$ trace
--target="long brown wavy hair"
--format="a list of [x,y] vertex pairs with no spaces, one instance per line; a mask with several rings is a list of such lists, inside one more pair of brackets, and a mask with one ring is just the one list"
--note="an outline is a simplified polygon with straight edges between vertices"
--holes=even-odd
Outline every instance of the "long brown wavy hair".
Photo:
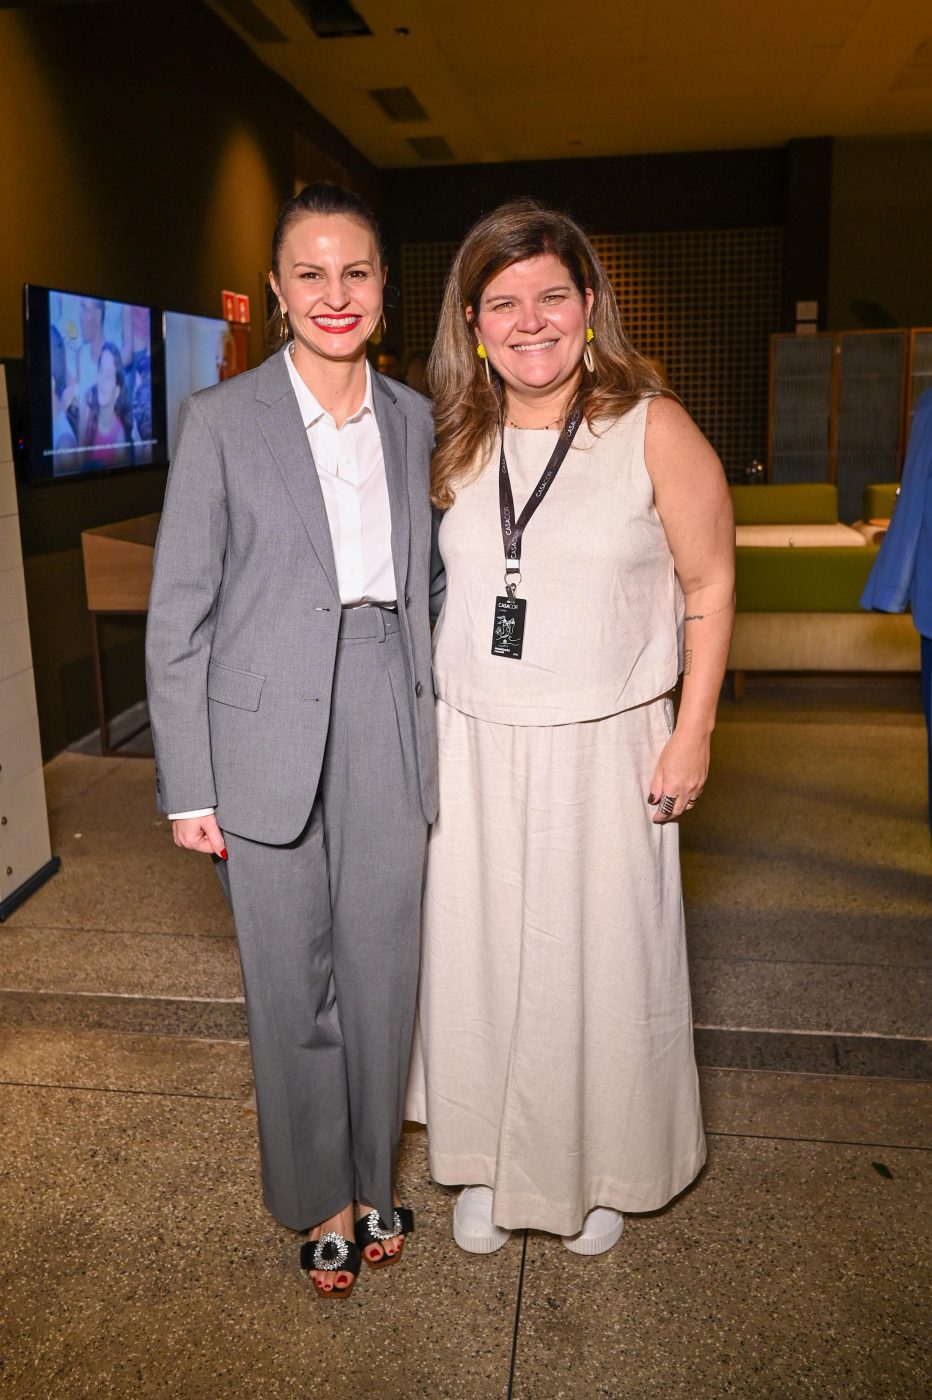
[[568,215],[527,198],[509,201],[482,217],[466,235],[449,273],[427,377],[435,408],[436,445],[432,461],[431,499],[441,509],[452,505],[455,487],[474,476],[502,426],[503,383],[493,368],[489,384],[467,316],[467,307],[477,313],[482,293],[493,278],[512,264],[545,254],[554,254],[565,267],[581,297],[589,287],[595,295],[590,320],[595,337],[590,346],[595,367],[591,373],[582,364],[580,385],[587,424],[593,429],[597,420],[617,418],[632,408],[645,393],[663,393],[662,380],[649,362],[633,348],[624,333],[612,287],[584,230]]

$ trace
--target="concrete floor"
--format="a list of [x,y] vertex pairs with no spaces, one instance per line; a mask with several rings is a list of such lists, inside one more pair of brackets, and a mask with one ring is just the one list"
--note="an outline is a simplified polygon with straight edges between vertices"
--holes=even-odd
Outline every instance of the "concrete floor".
[[932,1006],[928,994],[932,862],[924,809],[923,732],[912,685],[752,685],[742,705],[723,707],[709,789],[682,833],[697,1029],[710,1161],[697,1183],[661,1213],[629,1218],[620,1244],[603,1259],[582,1261],[542,1234],[518,1235],[496,1256],[464,1256],[450,1240],[451,1193],[429,1181],[423,1131],[405,1133],[400,1183],[419,1225],[399,1269],[363,1275],[348,1304],[319,1303],[298,1271],[296,1238],[270,1221],[259,1200],[250,1072],[231,923],[208,863],[174,850],[166,823],[153,812],[151,763],[65,753],[47,767],[54,846],[63,869],[0,929],[0,1212],[5,1223],[0,1268],[0,1394],[13,1396],[330,1397],[523,1397],[927,1397],[932,1385],[927,1349],[932,1168]]

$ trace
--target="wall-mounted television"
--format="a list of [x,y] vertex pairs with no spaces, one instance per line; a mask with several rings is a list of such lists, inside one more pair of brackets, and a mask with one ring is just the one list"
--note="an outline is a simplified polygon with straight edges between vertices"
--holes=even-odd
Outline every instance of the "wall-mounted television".
[[165,425],[164,363],[160,317],[152,307],[28,284],[25,289],[25,353],[28,397],[27,470],[33,481],[49,481],[155,465],[164,467],[168,458]]
[[223,320],[174,312],[164,312],[165,384],[169,457],[173,454],[179,409],[182,401],[188,394],[232,377],[248,368],[248,327]]

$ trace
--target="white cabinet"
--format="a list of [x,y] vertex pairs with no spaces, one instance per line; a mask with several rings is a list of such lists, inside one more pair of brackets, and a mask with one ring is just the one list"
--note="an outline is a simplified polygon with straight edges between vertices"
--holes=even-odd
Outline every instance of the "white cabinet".
[[59,859],[51,855],[28,622],[27,607],[4,370],[0,366],[0,922],[59,867]]

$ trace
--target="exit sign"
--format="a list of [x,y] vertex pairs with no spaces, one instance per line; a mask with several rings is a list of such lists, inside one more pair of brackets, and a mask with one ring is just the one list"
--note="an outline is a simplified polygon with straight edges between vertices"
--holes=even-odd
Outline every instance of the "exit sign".
[[222,297],[223,318],[228,321],[244,325],[250,324],[250,308],[248,295],[235,293],[224,289]]

